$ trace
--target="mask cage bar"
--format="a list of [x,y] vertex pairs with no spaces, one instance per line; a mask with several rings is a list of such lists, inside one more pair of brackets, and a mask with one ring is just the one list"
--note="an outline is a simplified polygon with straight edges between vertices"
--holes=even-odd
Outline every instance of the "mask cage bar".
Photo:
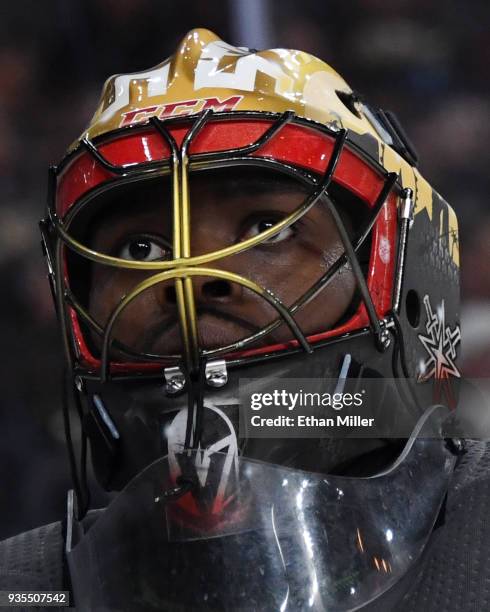
[[[364,243],[369,235],[384,205],[398,178],[396,173],[389,173],[382,189],[374,205],[369,219],[353,241],[353,248],[356,253]],[[289,311],[293,314],[312,301],[322,290],[328,286],[338,271],[349,260],[343,252],[321,278],[308,289],[294,304],[289,307]],[[203,350],[203,356],[208,357],[218,355],[235,350],[239,350],[269,334],[280,326],[284,324],[283,318],[278,318],[257,332],[234,343],[215,349]],[[65,289],[65,296],[68,302],[82,319],[94,332],[103,337],[105,331],[77,301],[69,289]],[[180,356],[144,353],[137,353],[115,339],[111,342],[120,351],[131,357],[140,361],[156,360],[160,361],[166,359],[171,360]]]
[[[179,251],[174,253],[174,257],[181,257],[187,260],[191,255],[191,217],[188,172],[189,168],[189,160],[188,153],[190,145],[207,121],[212,110],[207,110],[196,120],[185,136],[179,151],[179,156],[177,172],[174,177],[173,189],[174,194],[178,191],[180,195],[179,199],[174,198],[175,203],[174,212],[174,245],[177,239],[177,232],[181,232],[179,238],[180,242]],[[185,318],[188,323],[188,343],[183,345],[187,364],[187,369],[191,374],[201,371],[201,364],[194,291],[192,279],[187,273],[180,281],[178,277],[173,277],[176,284],[177,300],[179,304],[179,290],[181,294],[181,303],[178,309],[182,311],[181,318]],[[108,333],[109,324],[107,325],[104,341],[105,348],[106,338],[110,337]],[[104,368],[104,362],[102,358],[102,368]]]
[[[233,149],[228,149],[223,151],[199,153],[195,157],[202,161],[212,160],[217,161],[228,158],[232,155],[249,155],[255,152],[261,148],[271,140],[282,130],[284,126],[292,122],[296,114],[292,111],[287,111],[281,115],[279,119],[268,128],[254,143]],[[213,114],[212,109],[207,109],[201,116],[203,120],[198,129],[200,129],[209,119]],[[149,122],[154,125],[159,132],[162,125],[162,121],[156,117],[152,117]],[[193,131],[192,127],[186,138]],[[186,147],[186,154],[188,147],[189,141]],[[197,132],[192,134],[193,138]],[[194,126],[200,121],[198,120]]]
[[127,164],[119,166],[113,164],[106,159],[92,142],[86,138],[81,140],[81,144],[96,161],[103,167],[110,172],[119,176],[127,176],[132,173],[133,169],[136,169],[138,173],[157,169],[168,168],[171,164],[163,160],[154,160],[147,162]]
[[[339,132],[323,181],[296,211],[268,230],[249,240],[198,258],[181,257],[180,260],[190,265],[191,261],[202,260],[212,260],[250,248],[248,242],[256,243],[261,242],[271,235],[275,234],[292,224],[312,207],[327,188],[331,180],[345,142],[346,132]],[[87,258],[100,263],[108,263],[107,259],[113,265],[124,268],[148,268],[148,263],[136,263],[102,255],[85,247],[73,239],[61,226],[61,221],[54,219],[62,239],[69,247]],[[180,242],[174,244],[177,258],[164,262],[154,262],[152,268],[175,268],[179,259],[179,255],[190,254],[189,250],[182,252]],[[204,124],[211,113],[208,111],[188,135],[184,150],[184,154],[191,140]],[[189,282],[187,290],[181,292],[182,311],[192,309],[192,296],[189,292]],[[173,167],[174,189],[174,200],[178,197],[182,188],[182,184],[177,175],[177,166],[174,162]],[[187,360],[191,368],[195,368],[198,361],[197,351],[184,340],[188,355],[193,355],[193,361],[189,357]],[[295,335],[300,343],[306,350],[310,351],[309,345],[299,327],[294,325]],[[179,241],[182,237],[181,231],[182,226],[188,226],[188,219],[181,220],[175,235]],[[162,134],[173,148],[173,159],[175,160],[178,154],[175,144],[170,141],[165,129]],[[281,127],[291,120],[289,112],[280,124]],[[269,130],[268,140],[278,131],[278,127],[274,130]],[[175,219],[179,219],[180,215],[176,214]],[[187,173],[187,164],[183,169]],[[263,136],[262,142],[266,141]]]
[[[191,294],[191,304],[185,289],[185,280],[175,278],[175,286],[180,326],[187,369],[191,371],[197,368],[199,359],[197,341],[197,332],[193,327],[196,321],[192,320],[193,302],[193,295]],[[184,236],[182,228],[183,218],[181,207],[181,179],[180,174],[181,162],[179,149],[172,135],[164,129],[161,134],[170,146],[172,155],[171,167],[172,171],[173,243],[173,255],[179,259],[183,254],[183,244]],[[104,359],[102,358],[101,368],[104,373]]]
[[[151,286],[159,282],[159,276],[173,278],[176,288],[178,305],[181,319],[189,324],[185,331],[188,335],[187,342],[184,336],[184,347],[190,386],[188,394],[188,410],[185,443],[185,448],[194,448],[199,447],[202,429],[203,393],[202,387],[204,368],[200,356],[200,352],[192,275],[201,273],[206,275],[206,269],[192,268],[185,268],[181,271],[182,281],[175,275],[175,271],[164,272],[150,277]],[[201,115],[186,134],[180,149],[177,170],[174,163],[173,183],[174,203],[174,257],[191,258],[191,222],[189,184],[189,147],[193,140],[205,124],[212,111],[208,110]],[[112,327],[118,316],[134,298],[147,288],[143,282],[128,296],[127,302],[122,301],[119,306],[120,310],[116,309],[106,327],[102,350],[101,377],[103,381],[110,374],[108,356]],[[280,315],[285,319],[305,351],[312,352],[305,337],[289,313],[271,293],[272,304],[277,308]],[[269,301],[269,291],[250,281],[247,286]],[[240,283],[240,277],[223,273],[221,277]],[[279,128],[293,117],[289,114],[279,124]],[[210,275],[214,278],[220,277],[216,271],[210,270]],[[278,130],[270,130],[271,138]],[[164,131],[158,130],[164,135]]]
[[[112,329],[117,319],[132,301],[144,291],[157,284],[172,279],[181,280],[182,286],[177,285],[176,290],[183,318],[189,323],[183,333],[188,334],[188,338],[184,337],[185,360],[189,373],[196,372],[200,369],[200,355],[197,333],[197,322],[191,276],[212,276],[237,283],[248,288],[267,301],[274,307],[285,321],[304,350],[308,353],[312,350],[302,331],[295,322],[289,311],[271,291],[241,276],[214,269],[194,267],[186,267],[171,270],[154,275],[141,283],[121,301],[111,315],[105,327],[101,359],[101,380],[106,381],[110,375],[109,366],[109,351]],[[212,111],[208,111],[202,114],[187,134],[180,151],[180,172],[178,177],[174,174],[174,199],[176,192],[180,194],[180,209],[175,208],[174,229],[175,257],[190,258],[190,206],[188,188],[188,148],[193,139],[206,122]],[[322,180],[315,190],[297,210],[301,211],[301,216],[315,204],[326,191],[330,183],[345,143],[347,132],[343,130],[338,133],[333,152]],[[282,225],[286,221],[290,224],[296,220],[298,214],[294,212],[274,227]],[[220,250],[235,253],[235,248],[240,245]],[[290,118],[288,113],[286,120]],[[165,136],[165,130],[161,134]]]
[[366,280],[363,274],[353,246],[343,222],[332,200],[327,199],[327,205],[334,218],[338,230],[348,259],[355,277],[363,301],[367,311],[368,316],[376,338],[378,349],[382,351],[386,348],[389,341],[389,332],[382,328],[376,312]]
[[[237,254],[261,243],[265,240],[274,236],[294,223],[316,203],[314,199],[320,197],[315,191],[294,211],[288,216],[268,229],[253,237],[231,246],[199,256],[161,261],[140,262],[123,259],[103,254],[88,248],[70,235],[68,226],[70,221],[62,222],[55,215],[51,216],[50,220],[62,241],[74,252],[93,262],[120,268],[146,270],[160,270],[193,265],[203,265],[228,256]],[[229,165],[246,164],[257,166],[279,168],[305,181],[316,184],[315,180],[310,176],[286,164],[265,159],[234,157]],[[212,169],[217,166],[211,163],[199,164],[196,170]],[[195,168],[191,158],[190,170]],[[77,211],[81,207],[77,206]]]
[[[318,294],[330,284],[338,270],[350,260],[345,252],[336,259],[336,260],[320,279],[313,284],[299,299],[288,308],[292,315],[316,298]],[[353,249],[355,254],[365,242],[378,218],[381,211],[398,178],[397,173],[388,173],[385,183],[373,207],[372,213],[364,227],[353,241]],[[234,350],[241,349],[269,334],[282,324],[281,319],[276,319],[254,334],[247,337],[235,343],[222,347],[216,349],[212,349],[204,352],[205,356],[216,356]]]
[[[65,288],[65,299],[67,304],[74,309],[74,310],[84,324],[100,337],[104,337],[104,328],[82,307],[69,289],[70,288]],[[139,353],[133,350],[128,346],[114,338],[112,344],[119,352],[124,353],[126,357],[139,361],[157,360],[160,361],[166,358],[171,359],[175,359],[176,355],[161,355],[145,353]]]
[[[308,210],[326,192],[346,138],[346,130],[336,132],[335,148],[332,154],[324,179],[312,198],[289,217],[253,238],[236,245],[195,258],[189,257],[184,261],[180,259],[162,262],[133,262],[107,256],[88,249],[71,237],[51,208],[49,216],[60,240],[71,249],[87,258],[97,262],[124,268],[155,269],[184,267],[204,263],[247,249],[278,233],[293,223]],[[249,153],[257,150],[277,134],[282,127],[294,119],[294,114],[288,111],[254,143],[237,149],[195,155],[190,157],[190,167],[197,163],[202,168],[208,161],[225,160],[236,154]],[[335,271],[348,260],[357,261],[356,252],[371,230],[389,192],[396,181],[396,177],[390,172],[374,207],[377,212],[372,217],[366,228],[365,235],[358,239],[354,248],[349,239],[345,252],[334,265]],[[374,331],[380,347],[383,333],[365,280],[359,265],[353,264],[353,270]],[[287,309],[290,315],[312,299],[328,284],[334,273],[330,270],[327,274],[314,284],[294,305]],[[278,319],[252,337],[246,338],[226,347],[203,352],[203,356],[209,356],[243,347],[269,332],[284,322]],[[151,163],[151,169],[147,163],[123,166],[125,176],[138,175],[149,170],[162,170],[162,162],[155,164]],[[155,118],[151,122],[172,147],[172,171],[175,181],[176,175],[175,141],[171,143],[172,137],[162,125],[162,121]],[[213,112],[208,111],[200,116],[194,126],[199,123],[198,129],[194,130],[187,140],[186,147],[190,144],[190,140],[207,121]],[[148,356],[157,360],[167,357],[175,359],[176,355],[166,356]],[[92,153],[98,149],[90,142],[91,146],[83,145]],[[302,333],[303,342],[297,337],[303,347],[309,346]],[[176,275],[174,280],[181,281],[181,275]],[[73,296],[64,295],[73,303]],[[232,158],[236,161],[246,161],[239,158]],[[348,237],[344,227],[344,239]],[[90,324],[89,316],[84,319]],[[343,224],[339,216],[337,220]],[[105,164],[113,165],[104,160]],[[205,156],[206,162],[201,162]],[[142,360],[146,356],[141,354]]]
[[[160,270],[206,264],[228,256],[237,254],[261,243],[274,236],[294,223],[313,206],[321,195],[317,189],[292,213],[271,227],[253,237],[231,246],[198,256],[183,258],[175,257],[171,260],[163,261],[137,262],[110,256],[89,249],[75,239],[68,233],[64,223],[59,220],[55,214],[52,219],[53,223],[62,240],[75,252],[96,263],[109,265],[120,268],[146,270]],[[336,133],[335,146],[322,182],[319,188],[326,190],[331,180],[346,139],[346,133],[344,129]],[[230,150],[230,154],[235,154],[235,150]]]
[[[71,336],[68,330],[68,325],[63,288],[63,253],[66,247],[59,238],[56,244],[55,271],[55,289],[54,289],[56,308],[61,329],[61,334],[64,351],[66,358],[66,363],[63,373],[62,395],[64,427],[72,479],[77,501],[77,515],[79,520],[85,516],[90,504],[90,491],[88,486],[86,465],[87,457],[87,435],[82,426],[79,464],[80,468],[78,467],[72,435],[70,412],[71,401],[74,403],[81,425],[83,421],[83,411],[80,395],[77,391],[75,381],[74,357],[69,340]],[[56,180],[55,168],[50,168],[50,175]]]
[[239,275],[227,271],[210,268],[193,267],[188,269],[179,269],[167,271],[154,275],[138,284],[118,305],[111,315],[105,329],[101,359],[102,381],[108,380],[109,371],[109,361],[108,354],[113,327],[116,321],[129,304],[143,292],[157,284],[173,279],[180,279],[189,276],[201,276],[214,277],[236,283],[249,289],[267,301],[270,305],[274,307],[287,324],[304,350],[309,353],[313,350],[291,315],[289,309],[269,290]]

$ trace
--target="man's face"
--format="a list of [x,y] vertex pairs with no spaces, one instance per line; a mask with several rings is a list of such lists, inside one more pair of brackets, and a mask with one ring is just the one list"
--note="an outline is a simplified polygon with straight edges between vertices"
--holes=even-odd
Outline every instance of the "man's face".
[[[190,180],[191,216],[191,255],[199,255],[220,249],[252,237],[284,218],[300,205],[312,189],[280,173],[241,167],[229,168],[192,174]],[[267,241],[236,255],[215,261],[206,266],[239,274],[269,289],[287,306],[292,305],[313,283],[317,281],[344,251],[335,223],[324,202],[319,202],[296,223]],[[122,197],[113,195],[91,227],[89,247],[95,250],[130,260],[146,261],[172,259],[172,199],[169,179],[160,179],[160,183],[134,185]],[[277,317],[277,313],[264,299],[242,286],[212,277],[193,277],[193,282],[201,347],[214,348],[234,342],[257,331]],[[114,328],[114,337],[134,351],[168,354],[181,352],[181,339],[174,283],[170,280],[152,287],[135,299],[120,316]],[[328,330],[345,314],[354,297],[355,281],[349,268],[344,267],[318,296],[294,316],[305,334]],[[137,284],[156,272],[124,270],[96,264],[92,267],[89,296],[89,311],[99,324],[104,325],[121,298],[131,292]],[[283,324],[261,342],[267,344],[291,339],[291,331]]]

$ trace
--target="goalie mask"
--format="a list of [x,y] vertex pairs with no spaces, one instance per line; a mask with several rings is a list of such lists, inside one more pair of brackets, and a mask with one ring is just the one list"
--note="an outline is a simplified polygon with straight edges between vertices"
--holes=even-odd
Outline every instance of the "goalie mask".
[[[316,589],[315,604],[352,609],[389,588],[425,543],[437,515],[452,462],[442,441],[368,439],[259,439],[238,436],[240,379],[253,379],[256,392],[278,378],[348,381],[397,379],[397,385],[387,385],[374,411],[396,411],[396,419],[417,421],[433,403],[454,404],[457,394],[459,335],[459,255],[456,214],[418,173],[416,154],[394,116],[365,103],[330,66],[303,52],[281,49],[257,51],[229,46],[207,30],[189,32],[173,56],[151,70],[109,78],[94,118],[58,167],[51,169],[48,211],[40,226],[67,357],[67,394],[77,407],[82,426],[82,456],[89,441],[96,475],[106,490],[119,490],[151,463],[126,489],[113,509],[114,517],[154,524],[157,505],[128,517],[121,508],[140,491],[152,490],[153,499],[176,498],[165,505],[165,554],[186,576],[186,541],[207,543],[195,555],[200,568],[218,553],[211,543],[230,535],[229,563],[258,562],[274,538],[275,522],[262,544],[245,534],[259,533],[267,512],[279,503],[293,516],[284,496],[304,494],[306,514],[323,500],[335,506],[332,483],[323,488],[321,474],[332,474],[352,497],[345,515],[345,538],[357,524],[375,541],[389,520],[374,521],[358,514],[358,491],[370,491],[374,505],[402,482],[409,494],[417,484],[412,475],[427,464],[429,479],[443,477],[420,514],[423,533],[395,553],[386,545],[375,578],[363,560],[346,583],[346,565],[339,561],[334,572],[343,586],[332,589],[332,576]],[[217,577],[192,571],[188,609],[194,609],[204,581],[211,585],[203,610],[222,603],[232,609],[244,604],[227,589],[220,600]],[[269,570],[283,595],[286,584],[298,609],[304,581],[285,577],[280,554]],[[156,605],[179,603],[178,581],[152,592]],[[87,509],[87,494],[72,450],[72,460],[79,516]],[[101,591],[86,603],[105,601],[109,609],[125,609]],[[158,564],[142,578],[141,565],[130,588],[139,589]],[[271,609],[281,609],[282,595],[269,592]],[[100,536],[78,548],[79,563]],[[389,476],[367,485],[364,478],[388,470]],[[77,569],[75,581],[91,580]],[[290,478],[291,492],[280,488]],[[261,592],[255,575],[254,597]]]

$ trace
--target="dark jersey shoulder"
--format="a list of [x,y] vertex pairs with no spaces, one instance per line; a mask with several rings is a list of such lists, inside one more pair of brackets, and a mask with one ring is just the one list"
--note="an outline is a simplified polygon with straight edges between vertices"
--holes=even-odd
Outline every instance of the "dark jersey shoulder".
[[490,609],[490,442],[480,441],[467,441],[467,453],[461,457],[450,483],[442,523],[434,531],[421,557],[415,563],[412,568],[392,589],[369,605],[363,608],[363,612],[455,612],[482,612]]
[[63,554],[64,546],[61,522],[56,522],[23,533],[0,542],[0,590],[63,590]]

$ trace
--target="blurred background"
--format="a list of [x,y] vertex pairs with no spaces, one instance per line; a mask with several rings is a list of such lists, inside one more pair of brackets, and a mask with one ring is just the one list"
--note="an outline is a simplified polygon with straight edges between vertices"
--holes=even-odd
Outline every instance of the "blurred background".
[[36,228],[45,206],[47,166],[60,160],[68,144],[81,132],[94,110],[104,80],[113,73],[145,70],[167,57],[187,31],[195,27],[207,27],[232,44],[254,47],[290,47],[308,51],[331,63],[357,91],[362,92],[372,104],[395,111],[420,153],[422,172],[457,212],[461,227],[463,368],[468,377],[490,376],[490,287],[489,122],[490,4],[487,0],[434,0],[280,0],[188,0],[184,3],[159,0],[18,0],[2,3],[0,11],[0,273],[1,277],[0,336],[3,348],[0,375],[0,539],[63,517],[69,479],[60,408],[61,351]]

